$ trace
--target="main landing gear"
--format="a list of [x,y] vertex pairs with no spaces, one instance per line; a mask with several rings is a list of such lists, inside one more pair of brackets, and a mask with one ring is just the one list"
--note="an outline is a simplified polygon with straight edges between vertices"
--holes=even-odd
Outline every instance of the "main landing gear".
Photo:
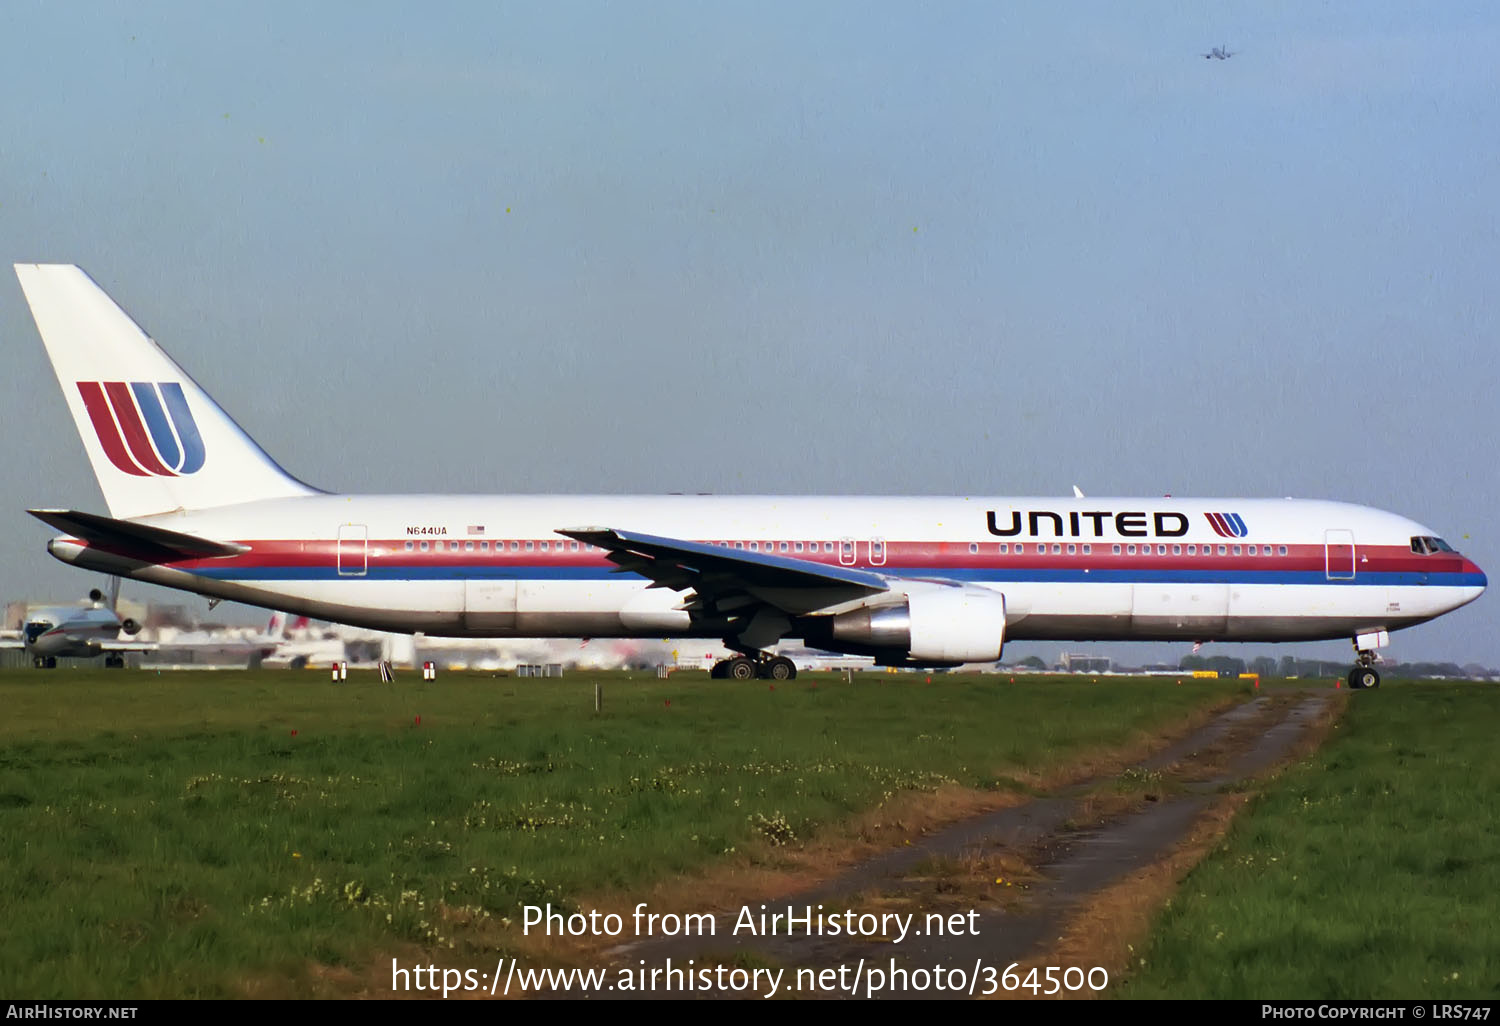
[[1380,684],[1380,675],[1374,668],[1376,656],[1372,649],[1356,649],[1356,665],[1349,673],[1347,679],[1351,689],[1363,689],[1378,688]]
[[719,661],[711,668],[710,677],[716,679],[749,680],[753,679],[790,680],[796,677],[797,671],[794,663],[786,657],[773,656],[757,651]]

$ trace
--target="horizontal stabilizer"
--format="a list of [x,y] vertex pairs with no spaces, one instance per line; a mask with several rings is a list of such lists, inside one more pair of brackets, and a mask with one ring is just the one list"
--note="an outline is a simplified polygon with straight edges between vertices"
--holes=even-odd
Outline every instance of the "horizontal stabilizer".
[[148,549],[154,554],[166,552],[180,559],[230,556],[249,551],[249,547],[241,544],[217,541],[146,525],[73,510],[32,509],[27,512],[46,523],[74,537],[93,543],[133,550]]

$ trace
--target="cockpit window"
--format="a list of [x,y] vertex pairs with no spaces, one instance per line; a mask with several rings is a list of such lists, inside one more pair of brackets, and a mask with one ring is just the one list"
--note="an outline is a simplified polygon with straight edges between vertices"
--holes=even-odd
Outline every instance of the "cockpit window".
[[1428,536],[1413,536],[1411,540],[1411,549],[1414,553],[1423,554],[1429,554],[1441,552],[1455,552],[1450,545],[1440,538]]

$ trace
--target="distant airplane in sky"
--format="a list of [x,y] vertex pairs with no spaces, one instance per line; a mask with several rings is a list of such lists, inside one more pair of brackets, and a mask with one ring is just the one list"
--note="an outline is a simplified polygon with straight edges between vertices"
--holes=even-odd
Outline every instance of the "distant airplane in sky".
[[1477,599],[1488,583],[1483,571],[1424,526],[1397,514],[1345,503],[1281,499],[682,496],[379,496],[326,494],[289,476],[77,266],[22,264],[17,273],[111,515],[63,509],[29,511],[61,533],[46,548],[65,563],[197,593],[379,630],[457,637],[717,638],[738,655],[715,665],[716,677],[787,679],[797,672],[792,660],[766,651],[786,638],[900,667],[996,662],[1006,640],[1297,641],[1349,638],[1357,651],[1351,686],[1376,687],[1375,653],[1395,630],[1424,622]]
[[1235,55],[1236,52],[1228,51],[1226,47],[1221,45],[1212,49],[1208,52],[1200,55],[1206,59],[1212,59],[1225,60]]
[[0,638],[0,649],[24,648],[37,668],[55,668],[59,657],[94,658],[104,654],[106,667],[124,667],[124,653],[152,651],[154,644],[124,640],[139,632],[141,626],[131,619],[121,620],[116,611],[120,578],[112,577],[108,593],[95,589],[90,592],[88,604],[37,608],[30,610],[21,630]]

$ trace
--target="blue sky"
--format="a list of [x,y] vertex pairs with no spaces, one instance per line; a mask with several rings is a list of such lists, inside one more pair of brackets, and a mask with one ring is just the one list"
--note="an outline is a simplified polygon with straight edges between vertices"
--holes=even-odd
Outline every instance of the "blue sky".
[[[325,488],[356,491],[1043,494],[1297,495],[1363,502],[1420,519],[1493,571],[1500,563],[1493,442],[1500,151],[1500,13],[1492,4],[941,4],[932,9],[860,4],[13,4],[0,5],[0,234],[7,260],[80,263],[290,471]],[[0,462],[13,528],[0,536],[0,596],[68,596],[89,584],[42,552],[48,529],[20,513],[29,504],[103,508],[13,275],[0,280],[0,335],[12,372],[0,381],[6,429]],[[1491,596],[1454,615],[1395,637],[1396,658],[1500,661]],[[1199,56],[1220,43],[1237,53],[1225,62]],[[1345,644],[1304,649],[1342,657]]]

